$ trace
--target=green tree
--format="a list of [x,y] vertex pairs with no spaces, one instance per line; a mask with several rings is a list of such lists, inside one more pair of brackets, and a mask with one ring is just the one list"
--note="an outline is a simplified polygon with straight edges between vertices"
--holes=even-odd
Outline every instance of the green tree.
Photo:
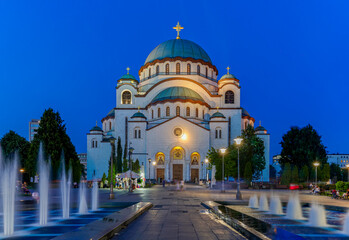
[[140,163],[138,159],[137,158],[134,164],[133,162],[132,169],[133,171],[137,173],[140,173]]
[[104,185],[106,178],[106,174],[104,172],[101,180]]
[[323,169],[321,171],[321,181],[326,182],[330,179],[330,165],[326,163],[323,167]]
[[118,136],[117,147],[116,164],[116,171],[117,173],[121,173],[122,171],[122,153],[121,138],[119,137]]
[[312,167],[314,161],[319,161],[322,165],[327,162],[326,149],[322,142],[321,137],[311,125],[306,125],[308,126],[302,128],[296,127],[292,127],[287,133],[283,135],[281,143],[280,143],[282,148],[281,155],[280,163],[283,164],[289,163],[298,167],[298,168],[302,168],[302,166],[307,165],[308,167]]
[[64,151],[65,161],[65,166],[72,166],[73,180],[75,182],[79,182],[81,175],[81,165],[74,146],[66,132],[66,127],[58,112],[53,112],[55,111],[49,107],[43,114],[41,118],[39,127],[37,133],[34,137],[34,139],[31,144],[28,156],[28,163],[26,163],[27,168],[31,168],[28,171],[29,176],[34,176],[36,173],[36,165],[40,142],[42,142],[44,148],[45,154],[51,158],[52,170],[52,177],[55,181],[59,176],[59,172],[61,159],[61,152]]
[[122,167],[123,165],[123,172],[125,172],[129,170],[128,165],[128,160],[125,158],[124,157],[123,163]]
[[11,130],[3,136],[0,141],[0,144],[3,150],[3,153],[6,158],[15,153],[15,151],[18,151],[20,159],[20,165],[22,168],[26,168],[25,163],[27,159],[29,150],[30,148],[30,143],[23,137],[14,132],[14,131]]
[[301,168],[300,173],[300,181],[303,182],[308,182],[309,178],[309,168],[305,165]]
[[281,179],[281,184],[286,185],[290,184],[292,176],[292,172],[291,165],[288,163],[286,163],[284,167]]
[[112,181],[113,187],[115,184],[115,176],[116,176],[115,172],[115,168],[113,167],[112,171],[113,170],[112,172],[110,166],[109,164],[108,175],[108,181],[110,184],[110,179],[111,175],[110,174],[112,173]]
[[343,180],[342,173],[341,169],[338,164],[332,163],[331,162],[330,169],[330,177],[334,182],[341,181]]
[[244,174],[244,178],[246,182],[250,185],[251,182],[253,177],[252,174],[252,167],[251,162],[249,162],[245,165]]
[[298,183],[299,181],[299,177],[298,170],[297,166],[294,166],[292,170],[292,175],[291,182],[294,183]]
[[209,151],[208,150],[207,157],[208,159],[211,164],[216,166],[216,170],[215,177],[217,180],[222,180],[222,158],[220,154],[218,152],[218,150],[217,150],[212,147]]

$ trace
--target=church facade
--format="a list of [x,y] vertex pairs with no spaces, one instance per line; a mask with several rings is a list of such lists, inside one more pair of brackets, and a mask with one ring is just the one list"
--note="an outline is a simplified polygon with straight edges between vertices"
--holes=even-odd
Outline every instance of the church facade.
[[[121,138],[122,148],[126,147],[127,152],[132,149],[131,159],[140,161],[141,173],[145,178],[155,179],[195,181],[206,178],[206,169],[205,158],[208,151],[211,147],[218,149],[234,143],[234,139],[249,125],[254,126],[255,120],[240,104],[240,80],[228,72],[219,78],[218,70],[205,50],[192,41],[180,39],[179,32],[182,28],[178,24],[175,28],[178,34],[176,39],[171,39],[160,44],[150,52],[143,65],[138,72],[138,79],[131,75],[128,67],[127,72],[117,82],[115,107],[102,120],[102,128],[94,126],[87,135],[87,179],[101,178],[104,172],[108,176],[108,164],[111,154],[111,138]],[[269,156],[270,136],[264,128],[260,126],[256,128],[256,134],[264,141],[265,149],[266,167],[262,175],[262,181],[269,181]]]

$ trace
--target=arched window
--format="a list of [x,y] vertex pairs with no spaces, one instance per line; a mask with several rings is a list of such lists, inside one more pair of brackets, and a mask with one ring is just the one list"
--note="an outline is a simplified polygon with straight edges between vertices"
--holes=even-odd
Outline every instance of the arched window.
[[106,131],[107,131],[106,127],[106,123],[103,124],[104,128],[103,126],[105,132]]
[[140,139],[141,137],[141,131],[139,127],[136,127],[134,130],[134,138],[136,139]]
[[176,116],[180,116],[180,107],[178,105],[176,108]]
[[208,76],[208,68],[206,66],[206,72],[205,75],[207,79]]
[[92,140],[91,143],[91,148],[94,148],[94,140]]
[[221,139],[222,137],[222,131],[220,127],[217,127],[215,130],[215,138],[217,139]]
[[180,63],[177,63],[176,66],[176,74],[180,74]]
[[199,112],[198,108],[196,108],[195,113],[196,118],[200,117],[199,116]]
[[186,109],[186,116],[188,116],[189,118],[190,114],[190,108],[188,106]]
[[248,123],[246,120],[245,125],[245,129],[247,129]]
[[122,94],[122,104],[131,104],[131,92],[129,91],[124,91]]
[[152,108],[151,113],[152,119],[154,119],[154,112]]
[[149,77],[147,78],[151,78],[151,68],[149,68]]
[[170,107],[167,106],[166,109],[166,115],[167,117],[170,116]]
[[165,67],[166,75],[169,75],[169,64],[166,64]]
[[162,117],[161,116],[161,110],[162,109],[158,108],[158,118]]
[[156,68],[156,75],[160,74],[159,73],[159,65],[157,65]]
[[188,62],[187,67],[187,74],[190,75],[191,73],[191,66]]
[[228,90],[225,94],[225,103],[228,104],[234,104],[234,92],[229,90],[229,92]]
[[205,113],[203,109],[202,113],[202,117],[204,120],[205,116]]
[[109,130],[113,129],[112,128],[112,124],[113,123],[109,122]]
[[200,75],[200,66],[198,64],[197,69],[197,74]]
[[97,145],[97,141],[95,141],[95,148],[99,147]]

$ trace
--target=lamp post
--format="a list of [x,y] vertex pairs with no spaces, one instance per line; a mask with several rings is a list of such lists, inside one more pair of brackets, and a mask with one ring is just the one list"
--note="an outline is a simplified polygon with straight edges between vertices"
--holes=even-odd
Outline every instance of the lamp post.
[[205,160],[205,165],[206,175],[205,173],[206,177],[206,181],[208,181],[208,172],[207,168],[208,162],[209,162],[207,158]]
[[346,166],[348,170],[348,183],[349,181],[349,164],[346,165]]
[[241,143],[243,139],[241,138],[238,138],[234,139],[234,140],[237,145],[238,153],[238,179],[237,188],[236,199],[238,200],[242,200],[242,195],[240,191],[240,174],[239,159],[239,148]]
[[315,167],[315,172],[316,178],[315,183],[317,186],[317,167],[321,164],[318,162],[314,162],[314,164],[313,164]]
[[223,193],[225,192],[224,187],[224,155],[226,151],[226,148],[221,148],[220,151],[222,154],[222,187],[221,192]]
[[21,176],[21,184],[23,184],[23,174],[25,170],[22,168],[21,170],[20,168]]
[[115,146],[115,140],[117,140],[113,137],[109,138],[109,140],[111,145],[111,149],[110,164],[110,194],[109,198],[112,199],[114,199],[113,186],[113,159],[114,161],[113,154],[113,150]]
[[155,167],[156,163],[155,159],[152,163],[152,164],[154,168],[154,178],[157,183],[157,181],[155,175]]
[[151,158],[148,159],[149,165],[148,163],[148,168],[149,172],[148,170],[149,173],[148,178],[150,183],[150,178],[151,180],[150,175],[150,168],[151,162]]
[[132,178],[131,180],[132,176],[132,169],[131,156],[134,150],[134,149],[133,147],[129,147],[129,167],[130,173],[129,188],[129,192],[133,191],[132,190],[132,186],[131,182],[132,184]]

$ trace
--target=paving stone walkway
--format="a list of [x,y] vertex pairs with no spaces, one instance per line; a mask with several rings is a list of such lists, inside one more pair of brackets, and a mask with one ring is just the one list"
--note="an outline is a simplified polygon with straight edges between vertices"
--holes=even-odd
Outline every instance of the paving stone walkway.
[[183,191],[176,191],[176,186],[168,186],[164,188],[161,186],[156,186],[150,189],[138,190],[136,193],[124,195],[119,197],[118,201],[149,201],[153,203],[154,207],[135,220],[126,228],[113,238],[115,240],[152,239],[162,239],[173,240],[171,239],[190,240],[201,239],[205,240],[222,239],[246,239],[234,230],[228,227],[223,223],[208,212],[201,204],[201,201],[212,200],[212,194],[205,192],[202,187],[195,185],[190,185]]

